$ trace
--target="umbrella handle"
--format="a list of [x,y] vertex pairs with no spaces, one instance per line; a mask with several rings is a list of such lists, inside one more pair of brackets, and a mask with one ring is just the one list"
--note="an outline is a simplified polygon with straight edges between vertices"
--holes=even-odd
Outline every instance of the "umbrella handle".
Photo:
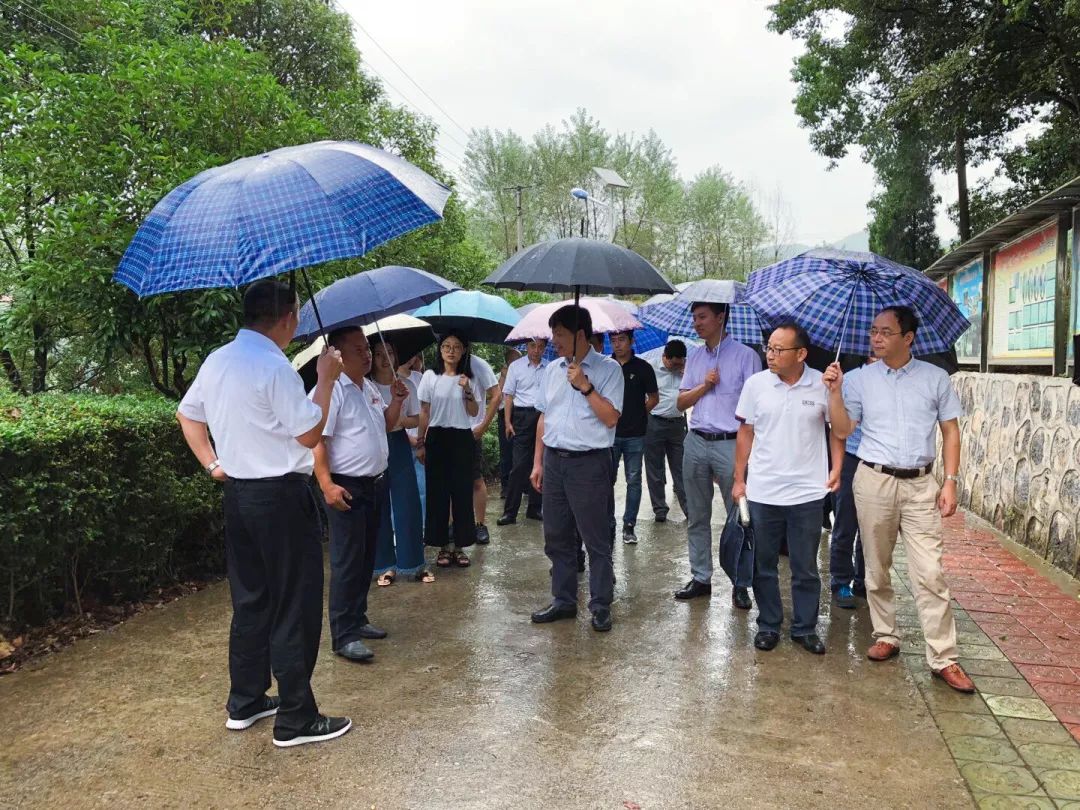
[[381,328],[377,319],[375,322],[376,330],[379,336],[380,342],[383,347],[384,352],[388,365],[394,373],[395,377],[397,376],[397,370],[390,358],[386,341],[381,331]]
[[329,347],[329,341],[317,305],[315,298],[306,269],[302,268],[300,271],[305,284],[317,323],[318,323],[320,335],[324,338],[325,345]]
[[858,287],[858,280],[853,286],[851,295],[845,312],[845,316],[838,337],[838,342],[836,354],[834,362],[839,363],[842,346],[842,342],[847,323],[853,306],[854,300]]
[[576,364],[577,360],[577,349],[576,338],[579,326],[579,315],[580,285],[575,285],[574,304],[575,308],[573,338],[572,363]]

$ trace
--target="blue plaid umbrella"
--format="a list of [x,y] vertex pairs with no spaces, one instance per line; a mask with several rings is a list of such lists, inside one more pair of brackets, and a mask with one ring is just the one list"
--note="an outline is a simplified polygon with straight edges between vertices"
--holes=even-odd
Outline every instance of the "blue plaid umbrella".
[[785,320],[794,320],[806,329],[814,345],[833,351],[868,355],[870,351],[869,330],[876,315],[886,306],[907,305],[917,313],[920,323],[912,350],[917,355],[948,351],[970,324],[946,292],[920,272],[872,253],[817,249],[754,271],[746,284],[745,299],[769,325],[774,326]]
[[706,279],[686,286],[676,295],[663,299],[659,296],[655,296],[639,308],[638,317],[643,323],[676,336],[696,336],[690,305],[697,301],[728,303],[729,311],[727,330],[733,339],[758,348],[763,342],[763,325],[759,320],[755,311],[746,303],[737,303],[741,298],[744,286],[741,282]]
[[113,277],[141,297],[180,290],[239,286],[274,275],[336,259],[360,256],[402,234],[439,219],[451,190],[408,162],[371,146],[350,142],[323,141],[310,144],[283,148],[204,171],[173,190],[158,203],[136,233]]
[[[665,346],[669,338],[669,333],[651,326],[646,326],[642,328],[634,330],[634,353],[640,355],[647,351]],[[549,342],[542,357],[550,361],[558,357],[553,343]],[[604,345],[603,354],[611,355],[612,351],[609,333],[604,335]]]

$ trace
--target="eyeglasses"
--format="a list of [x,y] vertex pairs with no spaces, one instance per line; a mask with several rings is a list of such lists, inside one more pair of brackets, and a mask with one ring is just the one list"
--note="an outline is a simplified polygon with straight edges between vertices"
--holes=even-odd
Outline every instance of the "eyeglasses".
[[872,337],[880,336],[886,338],[890,338],[901,334],[901,332],[887,329],[879,329],[873,326],[869,331],[869,335]]
[[781,355],[785,352],[790,351],[798,351],[800,347],[781,348],[769,345],[762,345],[762,351],[767,355],[772,354]]
[[447,352],[452,352],[456,353],[464,351],[464,347],[458,343],[457,345],[451,344],[443,344],[440,350]]

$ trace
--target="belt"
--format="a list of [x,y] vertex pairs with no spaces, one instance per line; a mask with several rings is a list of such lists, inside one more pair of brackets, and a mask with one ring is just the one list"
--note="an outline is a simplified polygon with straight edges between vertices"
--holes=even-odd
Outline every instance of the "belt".
[[692,429],[692,432],[699,436],[707,441],[723,441],[736,439],[737,435],[737,432],[724,433],[712,433],[696,429]]
[[933,463],[928,464],[923,467],[917,468],[898,468],[869,462],[862,459],[862,464],[878,472],[892,476],[899,479],[912,479],[922,477],[928,474],[932,471]]
[[277,483],[289,481],[299,481],[308,482],[311,478],[310,474],[294,472],[278,476],[249,479],[231,478],[230,480],[242,481],[246,483]]
[[685,420],[685,415],[675,416],[663,416],[655,414],[650,414],[651,417],[657,419],[664,421],[673,422],[681,422]]
[[344,484],[359,487],[372,487],[376,485],[385,477],[386,473],[384,472],[374,476],[352,476],[336,473],[332,473],[331,477],[335,482],[339,481]]
[[530,406],[519,406],[515,405],[512,413],[523,412],[535,412],[537,408]]
[[610,448],[599,448],[584,450],[567,450],[551,447],[547,450],[562,458],[567,458],[571,459],[584,457],[601,453],[610,453]]

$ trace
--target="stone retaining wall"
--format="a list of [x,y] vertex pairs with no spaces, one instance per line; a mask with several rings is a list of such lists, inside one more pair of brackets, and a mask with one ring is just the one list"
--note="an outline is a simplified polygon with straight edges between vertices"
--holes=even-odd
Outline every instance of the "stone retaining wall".
[[960,503],[1051,563],[1076,578],[1080,575],[1080,388],[1067,379],[1022,375],[961,372],[952,376],[967,415],[961,420],[962,448]]

